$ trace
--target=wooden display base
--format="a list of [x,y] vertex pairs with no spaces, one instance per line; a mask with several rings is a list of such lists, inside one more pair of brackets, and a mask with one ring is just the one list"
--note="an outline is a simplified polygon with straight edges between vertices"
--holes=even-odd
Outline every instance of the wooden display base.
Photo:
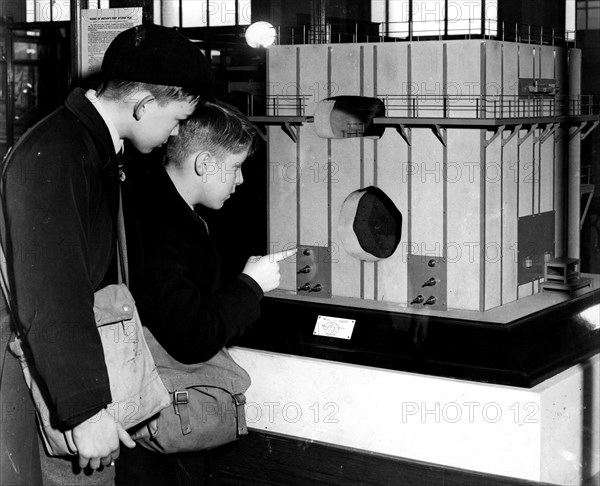
[[[323,449],[322,463],[313,463],[314,455],[303,445],[280,451],[282,456],[260,461],[260,469],[266,472],[267,464],[286,462],[290,468],[288,477],[296,477],[294,465],[304,464],[306,474],[317,473],[319,467],[339,476],[305,478],[298,482],[290,481],[282,484],[356,485],[494,484],[482,476],[471,484],[463,478],[438,483],[434,477],[411,481],[400,468],[370,482],[352,467],[369,454],[389,457],[391,463],[416,461],[485,474],[510,477],[515,485],[521,480],[546,482],[563,486],[580,485],[600,470],[598,433],[600,402],[600,355],[595,355],[580,365],[576,365],[530,389],[481,383],[361,366],[236,347],[230,349],[232,356],[252,377],[252,385],[246,393],[246,419],[249,428],[313,444],[317,442],[349,451],[347,461],[333,468]],[[266,477],[274,479],[278,475],[266,473]],[[347,474],[357,482],[348,481]]]

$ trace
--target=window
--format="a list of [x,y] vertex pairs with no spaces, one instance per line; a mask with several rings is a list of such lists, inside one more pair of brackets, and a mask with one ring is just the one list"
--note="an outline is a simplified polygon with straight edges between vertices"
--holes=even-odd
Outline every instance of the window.
[[[381,34],[393,37],[408,37],[411,33],[415,36],[490,35],[497,35],[497,0],[372,0],[372,21],[382,23]],[[485,18],[482,23],[482,13]]]
[[41,22],[64,21],[70,20],[70,0],[27,0],[26,11],[26,16],[27,22]]
[[153,6],[154,10],[154,23],[170,26],[191,27],[223,26],[234,25],[249,25],[251,21],[251,0],[222,0],[218,1],[210,0],[154,0]]
[[600,0],[578,0],[576,7],[576,22],[577,30],[600,30]]
[[[66,21],[70,21],[70,16],[71,0],[26,0],[26,22],[43,22]],[[89,0],[89,9],[109,8],[109,0]]]

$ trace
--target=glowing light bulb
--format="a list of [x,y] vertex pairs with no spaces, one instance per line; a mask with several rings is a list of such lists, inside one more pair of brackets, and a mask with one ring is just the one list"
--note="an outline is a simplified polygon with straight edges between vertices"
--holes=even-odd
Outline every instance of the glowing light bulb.
[[276,30],[269,22],[260,21],[252,24],[248,27],[245,33],[246,41],[250,47],[256,48],[263,47],[267,47],[273,44],[276,38]]

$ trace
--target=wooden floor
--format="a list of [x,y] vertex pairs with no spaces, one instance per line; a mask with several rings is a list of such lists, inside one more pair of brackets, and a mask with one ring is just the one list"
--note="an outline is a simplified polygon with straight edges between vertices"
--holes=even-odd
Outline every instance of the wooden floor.
[[[217,455],[222,485],[240,486],[244,485],[261,486],[304,486],[308,485],[321,486],[331,485],[350,486],[514,486],[546,485],[545,483],[534,482],[439,466],[375,454],[285,437],[269,433],[251,432],[249,436],[220,449]],[[584,486],[598,485],[598,475],[594,480],[587,481]]]

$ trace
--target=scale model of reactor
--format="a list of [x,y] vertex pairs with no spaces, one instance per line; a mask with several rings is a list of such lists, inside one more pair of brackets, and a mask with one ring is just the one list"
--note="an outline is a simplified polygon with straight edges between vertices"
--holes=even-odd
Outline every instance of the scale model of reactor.
[[579,149],[581,138],[591,131],[589,121],[582,116],[580,91],[581,51],[565,47],[480,39],[468,40],[271,46],[268,50],[267,79],[269,102],[264,120],[268,131],[268,239],[271,251],[298,246],[297,258],[282,262],[282,284],[277,295],[299,299],[329,299],[356,306],[392,305],[394,310],[487,311],[544,291],[568,292],[592,285],[592,280],[580,277],[578,266],[580,211]]

